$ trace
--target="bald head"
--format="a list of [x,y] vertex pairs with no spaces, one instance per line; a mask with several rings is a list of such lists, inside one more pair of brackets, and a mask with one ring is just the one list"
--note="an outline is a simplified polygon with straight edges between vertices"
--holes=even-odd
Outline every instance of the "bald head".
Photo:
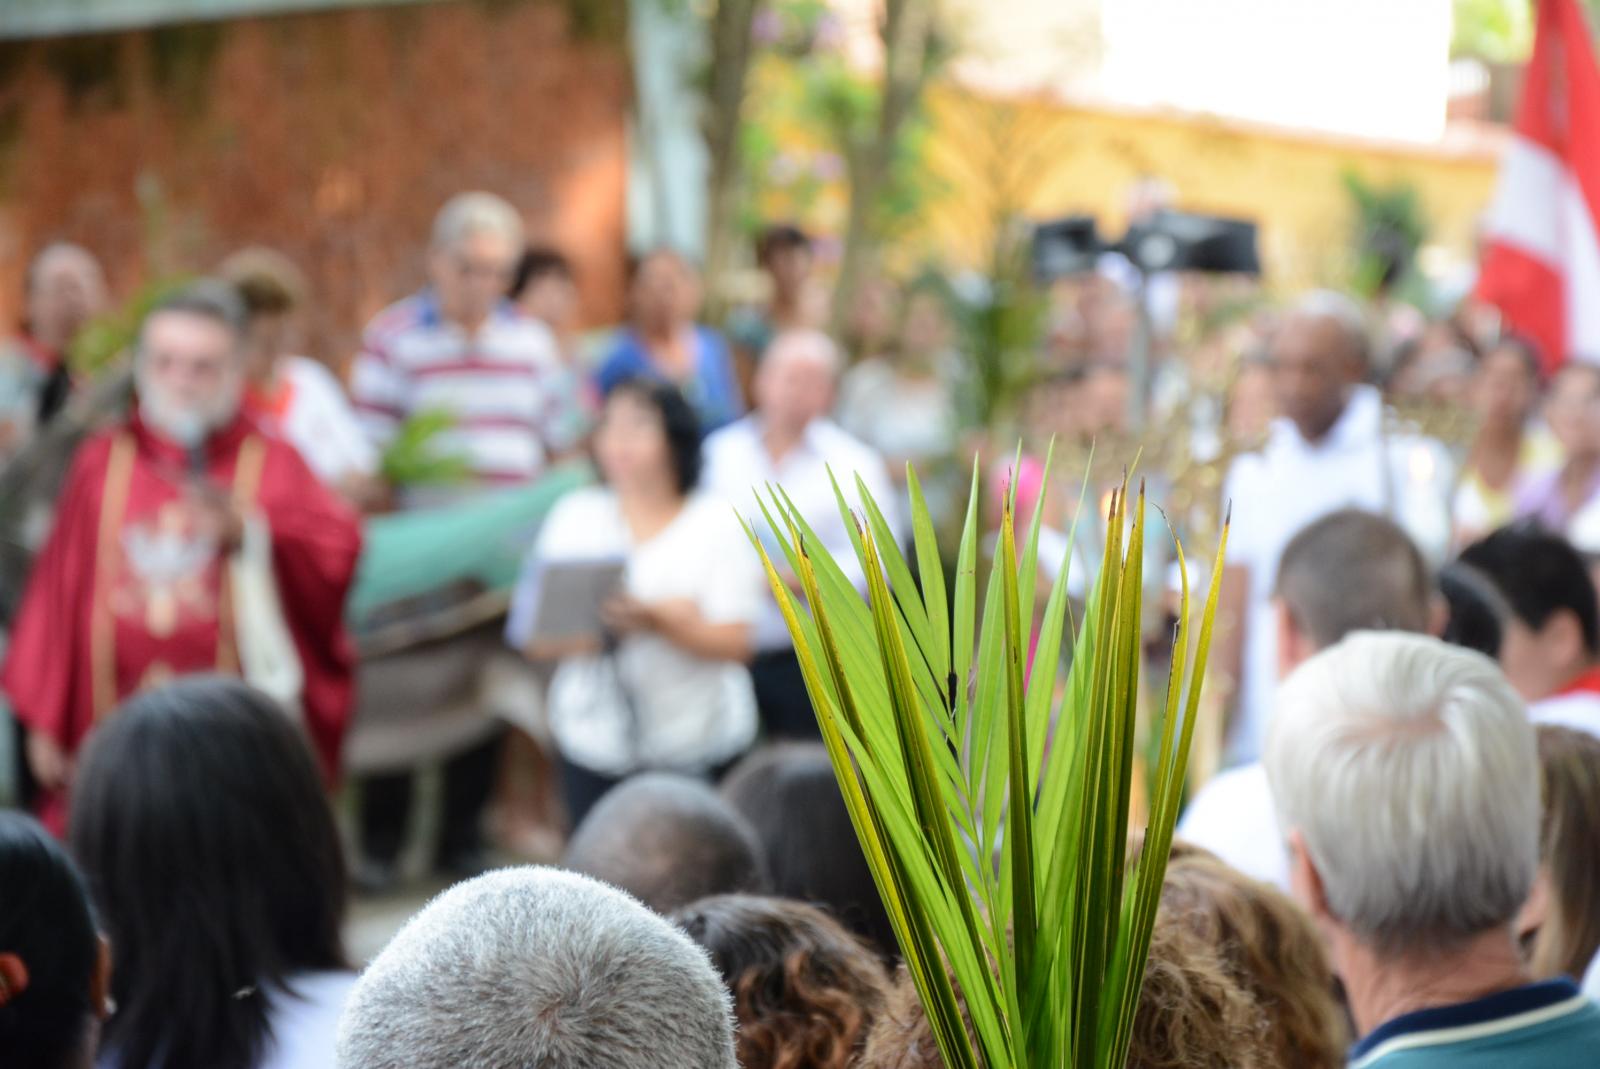
[[826,415],[832,408],[841,364],[840,351],[828,335],[816,330],[791,330],[781,332],[772,340],[763,356],[754,386],[756,406],[764,420],[784,432],[797,434],[813,421]]
[[1321,290],[1305,297],[1282,324],[1271,343],[1271,361],[1279,410],[1293,422],[1307,441],[1318,441],[1327,434],[1342,413],[1352,386],[1361,381],[1367,370],[1369,344],[1365,322],[1358,304],[1339,294]]
[[766,890],[767,878],[760,842],[754,830],[728,803],[703,782],[674,774],[652,773],[635,776],[609,792],[583,819],[569,842],[562,866],[629,892],[650,907],[664,914],[707,895],[742,892],[758,893]]
[[26,277],[26,313],[29,332],[49,349],[61,351],[88,321],[103,311],[106,300],[105,278],[99,262],[84,247],[58,241],[44,247],[29,265]]

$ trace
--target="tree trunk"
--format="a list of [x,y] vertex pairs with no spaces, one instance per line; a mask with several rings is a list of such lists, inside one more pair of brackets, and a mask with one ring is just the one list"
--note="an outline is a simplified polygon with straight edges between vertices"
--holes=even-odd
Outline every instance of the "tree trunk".
[[876,255],[877,201],[893,166],[903,125],[913,110],[926,81],[934,20],[933,0],[886,0],[879,27],[884,49],[883,77],[877,126],[863,136],[846,135],[845,150],[850,197],[838,282],[832,308],[832,325],[835,336],[842,336],[850,315],[852,299],[873,266]]
[[735,261],[737,248],[740,163],[739,145],[746,84],[754,52],[752,29],[757,0],[719,0],[712,19],[705,133],[709,159],[707,202],[707,229],[704,271],[708,286],[709,318],[715,318],[722,304],[719,284]]

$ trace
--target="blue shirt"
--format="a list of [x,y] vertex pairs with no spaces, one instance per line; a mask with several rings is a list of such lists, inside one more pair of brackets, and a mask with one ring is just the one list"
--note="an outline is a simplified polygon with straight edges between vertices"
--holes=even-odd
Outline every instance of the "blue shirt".
[[1590,1069],[1600,1064],[1600,1009],[1566,979],[1535,983],[1468,1002],[1417,1011],[1389,1020],[1360,1041],[1351,1051],[1350,1069],[1433,1069],[1440,1066],[1455,1069]]
[[[694,326],[695,368],[693,376],[687,382],[675,382],[700,418],[703,432],[708,433],[732,422],[743,414],[744,408],[730,352],[722,336],[711,328],[698,324]],[[608,394],[616,385],[630,378],[641,377],[663,382],[669,380],[654,363],[638,335],[629,328],[618,333],[595,376],[601,395]]]

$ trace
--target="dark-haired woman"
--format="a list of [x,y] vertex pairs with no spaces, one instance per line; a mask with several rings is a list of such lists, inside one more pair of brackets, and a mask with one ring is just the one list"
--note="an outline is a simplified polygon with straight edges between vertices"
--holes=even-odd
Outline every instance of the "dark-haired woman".
[[92,1066],[101,1023],[109,1014],[110,957],[105,943],[98,935],[84,882],[62,846],[33,819],[17,812],[0,811],[0,1065],[44,1069],[87,1069]]
[[1526,479],[1553,471],[1559,464],[1559,449],[1546,430],[1529,426],[1540,392],[1539,366],[1535,354],[1527,344],[1513,337],[1506,339],[1483,355],[1472,375],[1467,400],[1478,425],[1463,465],[1452,509],[1458,546],[1468,544],[1511,521],[1516,513],[1516,496]]
[[[550,514],[525,569],[508,626],[508,639],[534,659],[557,662],[547,705],[550,727],[563,762],[563,790],[573,824],[613,784],[635,771],[654,769],[700,774],[725,766],[748,748],[756,731],[754,696],[747,670],[752,624],[762,608],[763,578],[757,558],[728,504],[695,491],[700,466],[699,421],[675,387],[639,378],[616,385],[606,400],[593,441],[602,486],[569,494]],[[624,566],[620,587],[604,604],[600,632],[552,642],[541,638],[539,592],[552,570],[568,564],[611,560]]]
[[876,955],[823,911],[800,902],[759,896],[725,895],[706,898],[675,913],[671,919],[707,950],[732,994],[738,1027],[738,1060],[743,1069],[843,1069],[854,1064],[874,1021],[885,1002],[891,981]]
[[105,1029],[100,1064],[103,1069],[317,1069],[333,1066],[334,1025],[355,977],[348,971],[340,935],[345,903],[345,871],[335,826],[308,743],[289,716],[269,699],[235,680],[195,676],[129,700],[92,735],[77,774],[69,826],[70,845],[85,871],[117,956],[112,988],[118,1010]]

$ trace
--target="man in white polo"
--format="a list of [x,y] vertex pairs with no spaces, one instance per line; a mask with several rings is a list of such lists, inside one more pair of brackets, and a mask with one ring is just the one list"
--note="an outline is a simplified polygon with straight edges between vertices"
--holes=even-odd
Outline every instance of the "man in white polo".
[[1277,330],[1269,349],[1279,414],[1263,451],[1239,456],[1228,473],[1224,493],[1234,512],[1225,571],[1217,665],[1237,682],[1235,709],[1227,742],[1228,763],[1245,763],[1259,755],[1279,666],[1272,596],[1280,553],[1294,535],[1319,517],[1350,506],[1386,516],[1401,526],[1431,561],[1443,559],[1449,536],[1448,500],[1452,484],[1449,457],[1438,442],[1390,427],[1379,390],[1362,382],[1369,366],[1367,328],[1359,306],[1337,293],[1319,292],[1304,297]]
[[[776,335],[768,345],[753,384],[755,411],[711,435],[705,443],[704,487],[731,502],[764,535],[768,532],[756,496],[765,497],[768,486],[782,487],[848,576],[864,588],[865,578],[859,566],[848,528],[839,511],[829,470],[850,503],[856,501],[855,478],[860,477],[900,538],[899,511],[882,457],[827,418],[834,404],[841,363],[837,347],[828,336],[816,330],[787,330]],[[755,630],[755,656],[750,668],[763,723],[770,737],[818,737],[819,733],[790,637],[776,601],[770,598]]]

